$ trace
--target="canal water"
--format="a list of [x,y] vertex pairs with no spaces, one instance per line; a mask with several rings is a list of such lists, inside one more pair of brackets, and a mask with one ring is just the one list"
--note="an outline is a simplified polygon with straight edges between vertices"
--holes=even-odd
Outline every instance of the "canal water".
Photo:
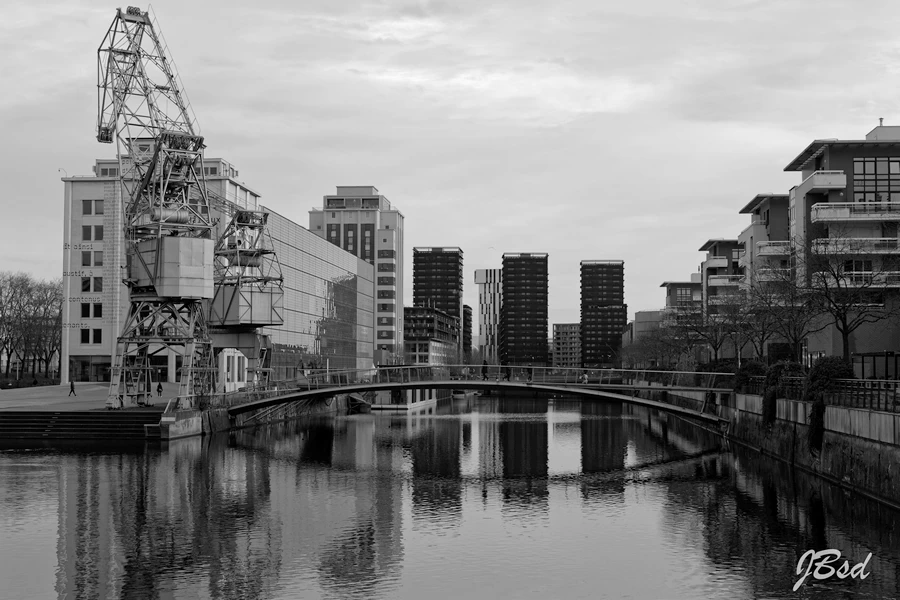
[[[284,598],[631,598],[635,599],[772,598],[900,598],[900,514],[722,441],[694,425],[641,408],[561,398],[494,396],[448,401],[413,415],[357,415],[283,423],[220,437],[182,440],[166,447],[89,445],[56,449],[19,447],[0,450],[0,598]],[[808,579],[796,593],[797,564],[804,552],[835,549],[854,564],[868,559],[861,578]]]

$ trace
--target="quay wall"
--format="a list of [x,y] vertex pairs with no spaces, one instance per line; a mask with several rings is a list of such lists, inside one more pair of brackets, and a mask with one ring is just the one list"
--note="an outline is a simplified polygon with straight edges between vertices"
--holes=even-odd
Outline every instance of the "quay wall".
[[310,406],[299,407],[294,405],[287,405],[274,410],[269,408],[238,415],[233,418],[229,416],[226,408],[217,408],[204,410],[178,411],[173,415],[165,415],[160,424],[160,436],[162,440],[171,440],[189,437],[207,435],[270,423],[311,416],[341,414],[346,413],[349,407],[348,395],[340,394]]
[[872,410],[830,405],[826,407],[824,440],[821,451],[817,453],[810,450],[807,440],[810,403],[785,399],[777,399],[777,420],[769,426],[762,419],[762,396],[746,394],[730,394],[719,407],[719,414],[730,422],[726,436],[738,443],[753,447],[762,453],[783,460],[841,486],[900,509],[900,415]]
[[900,414],[861,408],[827,405],[824,418],[825,432],[821,451],[817,453],[810,450],[807,440],[811,403],[797,400],[777,399],[775,423],[767,425],[763,420],[763,398],[759,395],[735,393],[727,390],[715,393],[715,404],[709,405],[705,391],[667,391],[664,386],[650,384],[653,389],[643,393],[652,398],[700,411],[707,401],[706,412],[713,410],[728,423],[724,436],[730,440],[819,476],[834,484],[900,509]]

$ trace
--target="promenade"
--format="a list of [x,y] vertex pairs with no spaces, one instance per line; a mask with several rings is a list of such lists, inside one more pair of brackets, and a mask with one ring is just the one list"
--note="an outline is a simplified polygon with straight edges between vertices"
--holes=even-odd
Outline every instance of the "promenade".
[[[109,384],[101,382],[84,382],[75,384],[75,396],[69,396],[69,384],[56,386],[40,386],[36,387],[0,390],[0,411],[76,411],[105,410],[105,404],[109,389]],[[172,395],[164,391],[162,397],[154,397],[153,403],[162,408]]]

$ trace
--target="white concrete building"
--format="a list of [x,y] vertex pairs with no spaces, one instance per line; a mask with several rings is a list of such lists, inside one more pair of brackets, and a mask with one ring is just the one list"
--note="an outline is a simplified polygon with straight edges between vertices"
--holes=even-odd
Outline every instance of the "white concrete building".
[[475,282],[478,286],[479,292],[479,322],[476,346],[486,360],[493,363],[497,362],[499,358],[499,335],[500,313],[502,302],[502,269],[480,269],[475,271]]

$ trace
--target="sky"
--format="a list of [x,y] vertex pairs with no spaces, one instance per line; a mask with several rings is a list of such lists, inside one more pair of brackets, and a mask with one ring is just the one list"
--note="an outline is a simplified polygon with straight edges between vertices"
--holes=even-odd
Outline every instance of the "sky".
[[[750,220],[737,212],[758,193],[785,193],[802,178],[782,169],[815,138],[860,139],[877,124],[900,125],[900,2],[873,0],[862,5],[851,0],[646,0],[639,2],[580,0],[337,2],[326,0],[248,2],[160,0],[151,5],[208,145],[205,156],[225,158],[240,171],[239,179],[261,194],[263,204],[306,227],[309,212],[339,185],[375,185],[405,216],[406,305],[412,304],[412,247],[457,246],[464,250],[465,300],[478,314],[474,269],[500,267],[503,252],[549,253],[549,323],[579,322],[580,260],[624,260],[628,315],[664,306],[663,281],[686,280],[705,256],[697,250],[708,238],[737,238]],[[96,142],[97,51],[118,5],[82,0],[11,0],[0,23],[0,172],[6,193],[0,225],[1,270],[26,271],[39,278],[58,278],[62,271],[63,175],[90,175],[95,158],[112,158],[113,147]]]

